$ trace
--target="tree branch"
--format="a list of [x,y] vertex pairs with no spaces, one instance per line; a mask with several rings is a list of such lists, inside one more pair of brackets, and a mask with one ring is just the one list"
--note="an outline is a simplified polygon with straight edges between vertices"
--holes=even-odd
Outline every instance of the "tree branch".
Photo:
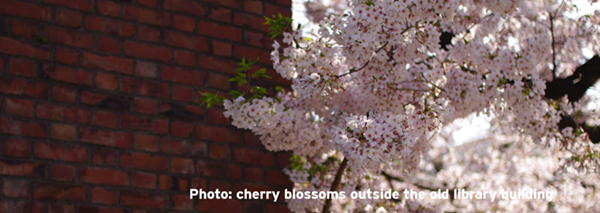
[[554,30],[554,26],[553,22],[554,18],[551,12],[549,12],[550,22],[550,27],[552,42],[552,53],[553,67],[552,72],[553,76],[552,80],[554,81],[556,78],[556,67],[557,69],[556,61],[555,38]]
[[[337,171],[336,175],[332,184],[329,191],[337,191],[339,185],[341,181],[342,174],[343,174],[346,168],[348,163],[348,159],[346,157],[342,162],[340,166]],[[322,212],[323,213],[330,213],[330,209],[332,202],[331,198],[328,198],[325,202]]]

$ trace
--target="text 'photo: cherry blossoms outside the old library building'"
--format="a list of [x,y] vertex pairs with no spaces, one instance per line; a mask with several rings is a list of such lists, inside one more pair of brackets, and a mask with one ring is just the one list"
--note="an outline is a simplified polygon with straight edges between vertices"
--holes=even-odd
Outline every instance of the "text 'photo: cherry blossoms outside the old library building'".
[[600,2],[591,0],[233,0],[0,0],[0,213],[283,213],[508,212],[600,212],[600,65]]

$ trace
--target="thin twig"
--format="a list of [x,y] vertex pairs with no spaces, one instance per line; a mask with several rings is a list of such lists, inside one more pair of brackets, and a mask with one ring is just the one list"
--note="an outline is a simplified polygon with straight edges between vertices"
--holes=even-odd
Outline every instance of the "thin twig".
[[[355,69],[351,69],[349,72],[336,76],[336,78],[338,78],[342,77],[346,75],[353,74],[351,73],[357,72],[363,69],[370,63],[372,59],[368,61],[365,64],[359,68]],[[390,43],[386,41],[384,45],[383,45],[374,52],[377,53],[387,46],[387,44],[389,44]]]
[[[342,174],[343,174],[346,168],[348,163],[348,159],[346,157],[342,162],[340,166],[337,171],[336,175],[332,184],[329,191],[333,192],[336,191],[341,181]],[[330,213],[330,209],[332,202],[331,198],[328,198],[325,202],[325,204],[323,208],[322,213]]]
[[[351,69],[349,72],[339,75],[338,75],[334,77],[338,78],[354,73],[359,71],[363,69],[369,64],[372,59],[371,57],[371,59],[364,64],[364,65],[359,68],[355,69]],[[387,44],[390,42],[386,41],[386,43],[377,49],[376,49],[375,53],[377,53],[387,46]],[[407,26],[400,34],[403,34],[413,27],[412,24],[411,26]]]

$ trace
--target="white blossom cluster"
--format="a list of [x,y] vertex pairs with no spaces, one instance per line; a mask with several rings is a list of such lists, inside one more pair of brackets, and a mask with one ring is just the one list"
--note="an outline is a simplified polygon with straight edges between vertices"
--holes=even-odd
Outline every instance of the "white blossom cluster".
[[[232,118],[234,126],[251,130],[259,136],[267,149],[274,151],[288,151],[314,162],[321,162],[326,158],[346,159],[349,163],[348,172],[344,174],[342,186],[350,190],[364,181],[363,177],[375,175],[389,168],[404,172],[415,170],[422,156],[430,151],[431,139],[440,129],[458,119],[476,113],[484,113],[494,117],[494,123],[502,133],[517,134],[537,143],[552,143],[560,140],[560,149],[578,153],[589,151],[589,141],[585,135],[572,136],[573,130],[560,131],[556,126],[568,106],[558,110],[557,106],[567,106],[567,100],[552,101],[544,98],[545,84],[556,73],[557,77],[570,75],[584,58],[580,50],[584,48],[600,53],[600,16],[587,16],[576,19],[566,18],[565,13],[575,11],[571,1],[463,0],[351,0],[345,14],[327,16],[319,24],[317,36],[306,35],[300,30],[283,33],[283,45],[275,41],[271,55],[274,68],[279,75],[292,81],[292,91],[277,94],[280,101],[270,97],[248,100],[241,98],[225,101],[225,115]],[[300,190],[328,190],[337,169],[333,167],[310,178],[306,173],[308,167],[302,170],[287,172]],[[319,210],[323,201],[296,200],[288,202],[293,211],[303,212],[307,209]],[[346,207],[370,209],[366,212],[384,211],[372,203],[350,203]],[[445,31],[455,33],[451,46],[440,47],[440,35]],[[486,171],[492,171],[497,162],[475,157],[471,159],[489,167]],[[440,178],[453,177],[466,169],[456,160],[457,167]],[[511,207],[511,202],[490,204],[504,206],[510,211],[523,211],[522,207]],[[392,207],[393,212],[412,208],[408,203]],[[574,163],[570,161],[558,161],[556,155],[552,165]],[[478,173],[471,181],[481,181],[485,177]],[[506,176],[501,184],[512,184]],[[555,169],[541,166],[541,172]],[[583,163],[593,167],[596,162]],[[485,186],[496,187],[493,182]],[[470,206],[467,211],[478,209]],[[550,18],[554,32],[550,30]],[[445,207],[440,204],[431,208]]]

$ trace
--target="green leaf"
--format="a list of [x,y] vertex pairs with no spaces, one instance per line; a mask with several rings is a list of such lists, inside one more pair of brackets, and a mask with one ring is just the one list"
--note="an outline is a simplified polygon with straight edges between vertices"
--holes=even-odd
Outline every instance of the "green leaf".
[[374,6],[375,5],[373,1],[371,0],[367,0],[365,3],[365,5],[370,6]]
[[260,69],[254,73],[252,74],[252,78],[262,77],[265,78],[269,78],[269,79],[272,77],[266,74],[267,69],[266,68],[262,68]]
[[283,93],[284,91],[284,89],[283,88],[279,86],[275,86],[275,90],[278,92],[279,92]]

